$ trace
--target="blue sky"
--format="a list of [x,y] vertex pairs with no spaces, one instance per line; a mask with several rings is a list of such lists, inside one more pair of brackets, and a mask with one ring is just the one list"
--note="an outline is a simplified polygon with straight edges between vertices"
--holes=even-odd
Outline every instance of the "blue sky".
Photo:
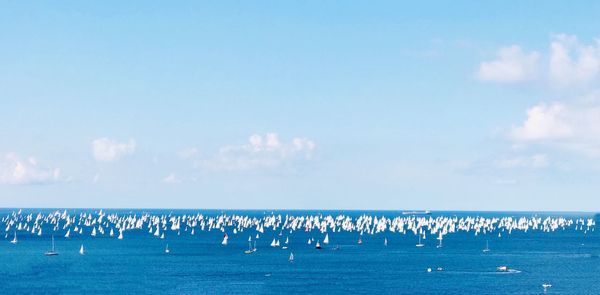
[[395,1],[285,1],[148,3],[144,1],[29,3],[20,1],[0,3],[0,185],[0,207],[104,207],[429,209],[478,210],[600,210],[596,195],[600,187],[600,49],[598,25],[600,4],[592,2],[578,4],[498,2],[473,3],[464,1],[399,3]]

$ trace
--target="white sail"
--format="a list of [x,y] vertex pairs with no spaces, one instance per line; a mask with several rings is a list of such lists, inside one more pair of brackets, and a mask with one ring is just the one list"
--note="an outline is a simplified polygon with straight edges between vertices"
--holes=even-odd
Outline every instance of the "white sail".
[[69,238],[70,236],[70,229],[66,232],[65,237],[65,238]]
[[93,229],[91,233],[91,236],[96,236],[97,232],[96,234],[96,229],[94,226]]
[[270,246],[272,247],[276,247],[277,246],[276,241],[276,239],[274,238],[271,243]]
[[109,236],[110,234],[110,237],[114,236],[114,232],[112,228],[110,230]]
[[323,241],[323,244],[329,244],[329,237],[327,233]]
[[167,243],[165,250],[165,253],[170,253],[170,250]]
[[14,233],[14,237],[12,241],[11,239],[11,243],[13,244],[16,244],[18,242],[17,239],[16,230]]
[[120,229],[118,239],[121,240],[123,239],[123,231],[121,230]]
[[294,256],[292,252],[290,252],[290,255],[288,260],[290,261],[288,262],[293,262],[294,260]]
[[80,255],[84,255],[84,248],[83,243],[80,248],[79,253]]
[[221,244],[225,246],[228,244],[228,236],[229,235],[225,234]]

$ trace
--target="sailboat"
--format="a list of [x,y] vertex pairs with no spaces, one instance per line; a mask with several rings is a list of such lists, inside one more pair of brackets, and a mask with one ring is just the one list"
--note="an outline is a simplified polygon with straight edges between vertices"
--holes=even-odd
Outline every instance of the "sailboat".
[[327,233],[323,241],[323,244],[329,244],[329,237]]
[[318,250],[322,249],[322,248],[319,241],[318,240],[315,246],[315,249],[320,249]]
[[118,239],[121,240],[123,239],[123,231],[121,230],[120,229]]
[[252,242],[249,238],[248,243],[248,250],[245,250],[244,253],[247,254],[251,254],[255,252],[256,250],[257,249],[252,247]]
[[83,243],[80,248],[79,253],[80,255],[84,255],[84,248]]
[[489,240],[486,240],[486,246],[482,251],[485,253],[490,252],[489,245]]
[[358,245],[362,245],[363,242],[361,237],[360,236],[357,242]]
[[439,240],[439,244],[435,247],[439,248],[441,248],[444,246],[442,245],[443,237],[441,231],[440,234],[438,238],[437,239]]
[[114,232],[112,228],[110,230],[109,236],[112,237],[114,236]]
[[65,238],[69,238],[70,236],[70,229],[66,232],[65,237]]
[[94,227],[91,233],[91,236],[96,236],[97,235],[96,230],[96,228]]
[[270,246],[273,247],[277,247],[278,245],[278,240],[277,242],[275,238],[274,238],[271,243]]
[[290,252],[290,254],[289,259],[288,259],[291,264],[294,260],[294,256],[292,252]]
[[225,234],[221,244],[224,246],[226,246],[228,243],[228,236],[229,235]]
[[384,246],[386,246],[387,248],[388,242],[387,238],[384,238]]
[[170,248],[169,250],[168,244],[166,244],[165,253],[168,253],[166,254],[170,253]]
[[421,234],[419,234],[419,241],[417,245],[416,243],[416,247],[423,247],[424,245],[421,241]]
[[17,239],[16,231],[14,232],[14,236],[13,240],[9,241],[13,244],[16,244],[18,242]]
[[284,243],[284,246],[281,248],[284,250],[288,249],[289,239],[289,237],[286,237],[286,239]]
[[52,247],[51,251],[48,251],[44,253],[44,255],[49,256],[54,256],[58,255],[58,251],[57,253],[55,250],[54,235],[52,235]]

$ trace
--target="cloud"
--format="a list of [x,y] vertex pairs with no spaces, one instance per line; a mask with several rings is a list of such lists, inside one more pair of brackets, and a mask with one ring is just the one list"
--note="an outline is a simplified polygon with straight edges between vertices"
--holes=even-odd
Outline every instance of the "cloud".
[[60,168],[46,168],[39,165],[36,159],[32,157],[26,159],[22,159],[17,155],[13,153],[9,153],[4,157],[3,161],[0,161],[0,184],[47,184],[62,181]]
[[105,138],[99,138],[92,141],[92,152],[94,157],[97,161],[106,162],[110,162],[115,161],[119,159],[124,156],[132,154],[135,152],[136,145],[135,141],[131,139],[126,143],[120,143],[112,139],[104,137]]
[[182,180],[179,178],[173,173],[172,173],[165,177],[164,177],[162,181],[165,183],[170,184],[177,184],[182,183]]
[[538,154],[530,156],[521,156],[509,158],[505,158],[500,160],[495,160],[494,166],[498,168],[508,169],[515,168],[544,168],[550,165],[547,155],[543,154]]
[[524,122],[520,125],[513,128],[510,134],[510,138],[515,142],[521,144],[534,144],[545,145],[582,153],[588,156],[596,157],[600,157],[600,105],[596,104],[568,104],[556,102],[551,104],[541,103],[530,108],[527,112],[527,116]]
[[513,83],[532,80],[536,77],[538,70],[538,62],[540,55],[536,52],[526,53],[517,45],[511,45],[513,46],[504,47],[498,50],[498,59],[481,63],[477,75],[480,80],[485,81],[490,81],[502,83]]
[[570,84],[579,84],[589,82],[597,78],[600,71],[600,40],[595,40],[595,43],[588,45],[581,44],[575,36],[563,34],[559,34],[554,36],[550,46],[551,49],[549,63],[549,70],[551,80],[563,86]]
[[600,39],[596,39],[590,44],[581,43],[576,36],[564,34],[556,34],[551,37],[549,51],[546,55],[542,55],[536,51],[525,53],[518,44],[500,48],[497,53],[498,56],[496,60],[482,62],[478,68],[477,77],[481,80],[502,83],[512,83],[539,80],[552,87],[580,87],[597,81],[600,74]]
[[315,142],[309,139],[297,137],[288,142],[282,142],[276,133],[268,133],[264,135],[255,134],[250,136],[247,143],[242,145],[233,145],[221,147],[215,155],[209,158],[202,159],[196,163],[196,167],[205,169],[225,171],[240,171],[258,169],[271,169],[291,165],[303,161],[308,161],[312,159],[316,148]]

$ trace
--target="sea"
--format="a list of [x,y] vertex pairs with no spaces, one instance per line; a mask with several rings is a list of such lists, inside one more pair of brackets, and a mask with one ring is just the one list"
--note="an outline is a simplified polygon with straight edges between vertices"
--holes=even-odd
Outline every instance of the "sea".
[[[437,248],[438,242],[432,235],[423,240],[424,247],[414,247],[418,240],[414,234],[384,233],[362,235],[362,245],[357,244],[357,232],[336,232],[329,235],[330,243],[319,250],[306,242],[311,237],[323,239],[319,232],[296,231],[289,235],[289,250],[269,246],[279,232],[266,229],[257,241],[257,251],[251,255],[243,253],[248,249],[248,237],[256,234],[253,228],[236,234],[229,233],[229,245],[222,246],[223,232],[217,230],[176,233],[170,231],[161,239],[149,234],[147,230],[127,231],[122,240],[104,235],[93,237],[88,234],[64,237],[64,232],[45,229],[42,235],[19,233],[18,244],[10,244],[13,232],[4,233],[5,224],[0,224],[0,294],[581,294],[600,295],[600,231],[559,230],[552,232],[530,231],[514,231],[498,237],[497,233],[476,235],[472,232],[454,233],[443,238],[443,248]],[[363,215],[394,217],[402,215],[402,211],[327,211],[219,210],[124,210],[104,210],[108,213],[173,215],[194,214],[216,215],[224,213],[261,217],[269,214],[316,215],[343,214],[356,217]],[[571,218],[599,218],[595,213],[489,212],[432,212],[430,216],[459,216],[518,217],[547,216]],[[23,209],[22,214],[47,213],[58,209]],[[58,256],[44,256],[50,247],[53,235]],[[72,215],[86,211],[95,212],[99,209],[66,209]],[[5,217],[19,209],[0,209],[0,217]],[[499,272],[497,266],[509,266],[512,272]],[[78,254],[81,244],[85,247],[85,255]],[[294,253],[294,262],[289,261],[290,252]],[[487,242],[490,252],[483,253]],[[553,286],[544,290],[544,282]],[[171,253],[164,253],[167,243]]]

